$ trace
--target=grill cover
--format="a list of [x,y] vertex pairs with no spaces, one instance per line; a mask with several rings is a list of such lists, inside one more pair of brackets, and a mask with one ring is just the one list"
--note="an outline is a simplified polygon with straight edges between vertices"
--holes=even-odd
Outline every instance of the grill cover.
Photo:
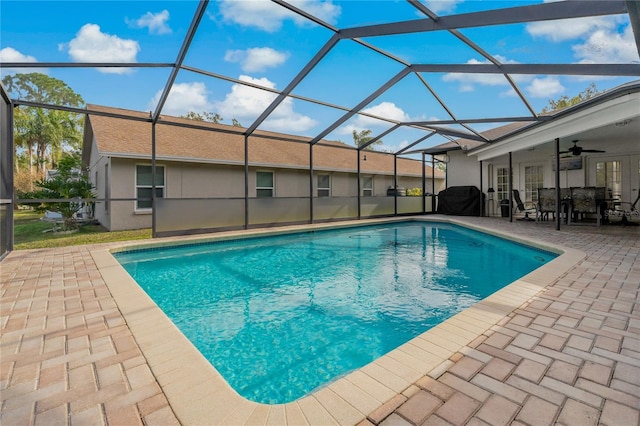
[[484,196],[476,186],[457,186],[450,187],[438,193],[438,201],[437,212],[443,214],[465,216],[479,216],[484,203]]

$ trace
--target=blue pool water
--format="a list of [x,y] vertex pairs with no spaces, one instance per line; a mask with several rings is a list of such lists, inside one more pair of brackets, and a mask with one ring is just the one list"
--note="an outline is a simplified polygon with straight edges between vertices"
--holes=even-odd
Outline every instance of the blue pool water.
[[425,222],[408,222],[202,244],[121,252],[114,255],[128,272],[222,375],[235,390],[249,400],[265,403],[285,403],[306,395],[313,390],[374,360],[549,261],[557,255],[453,225]]

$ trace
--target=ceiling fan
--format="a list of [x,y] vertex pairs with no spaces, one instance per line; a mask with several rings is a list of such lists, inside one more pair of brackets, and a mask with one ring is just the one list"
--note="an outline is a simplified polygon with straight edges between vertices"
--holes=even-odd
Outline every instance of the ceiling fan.
[[602,150],[584,149],[582,147],[578,146],[577,145],[578,140],[574,140],[571,142],[575,145],[567,149],[569,150],[564,151],[560,151],[560,154],[566,154],[570,153],[575,156],[577,156],[581,154],[582,153],[602,153],[607,152]]

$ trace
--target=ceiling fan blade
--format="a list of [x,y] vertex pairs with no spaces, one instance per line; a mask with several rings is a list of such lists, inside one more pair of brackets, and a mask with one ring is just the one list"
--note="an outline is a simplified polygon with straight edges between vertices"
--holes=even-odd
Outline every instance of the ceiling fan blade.
[[566,154],[572,152],[570,151],[559,151],[560,154]]
[[595,153],[604,153],[607,151],[601,150],[585,149],[583,149],[582,152]]

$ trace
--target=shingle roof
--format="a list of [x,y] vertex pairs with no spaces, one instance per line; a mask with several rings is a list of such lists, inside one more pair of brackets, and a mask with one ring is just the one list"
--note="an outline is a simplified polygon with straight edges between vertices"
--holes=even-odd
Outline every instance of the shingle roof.
[[[168,160],[229,164],[244,164],[244,136],[241,134],[244,128],[166,116],[156,125],[156,159]],[[89,114],[88,119],[100,154],[115,157],[131,157],[138,158],[151,156],[151,124],[147,122],[102,115]],[[309,168],[309,138],[270,132],[257,131],[249,139],[249,165],[290,168]],[[356,172],[357,167],[357,152],[355,148],[344,143],[335,141],[322,141],[313,147],[313,162],[315,170]],[[361,156],[366,155],[366,161],[361,162],[362,173],[393,174],[394,168],[393,155],[372,151],[362,151]],[[399,175],[422,176],[421,161],[398,157],[397,168]],[[123,115],[148,120],[148,115],[139,112],[88,104],[87,110],[116,115]],[[437,169],[434,176],[444,179],[444,173]],[[426,166],[426,176],[431,177],[431,168]],[[186,125],[196,125],[201,128],[190,128]]]

